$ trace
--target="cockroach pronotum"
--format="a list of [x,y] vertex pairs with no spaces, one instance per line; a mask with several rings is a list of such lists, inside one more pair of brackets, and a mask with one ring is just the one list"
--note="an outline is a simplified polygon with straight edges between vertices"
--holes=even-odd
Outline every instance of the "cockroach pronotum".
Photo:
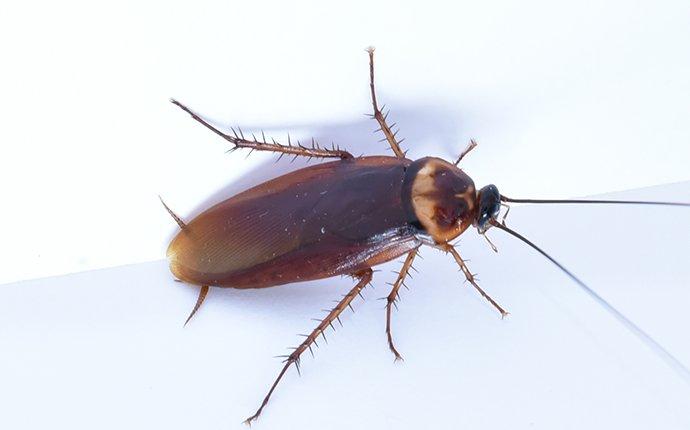
[[[492,226],[522,241],[549,260],[636,336],[651,348],[685,379],[690,379],[690,373],[684,365],[639,327],[538,246],[505,224],[510,203],[561,204],[626,204],[680,206],[690,207],[690,203],[639,201],[519,199],[501,195],[494,184],[477,190],[472,179],[457,165],[477,145],[473,140],[453,163],[432,156],[410,161],[401,148],[401,143],[378,104],[374,84],[374,49],[369,47],[369,81],[374,118],[395,156],[354,156],[339,147],[324,148],[313,141],[311,145],[283,144],[264,136],[247,138],[241,130],[223,133],[175,99],[171,101],[200,123],[233,145],[231,149],[246,148],[292,156],[336,160],[300,169],[261,184],[217,204],[186,223],[163,203],[180,228],[167,250],[171,271],[178,280],[201,286],[197,301],[188,318],[187,323],[203,303],[210,287],[239,288],[263,288],[342,275],[352,276],[357,283],[329,312],[293,352],[285,357],[284,365],[256,412],[244,422],[249,423],[258,418],[284,374],[294,364],[299,371],[300,358],[351,303],[372,280],[374,266],[405,256],[404,263],[386,299],[386,330],[388,345],[396,360],[402,358],[394,345],[391,329],[391,310],[421,245],[431,246],[450,254],[470,284],[504,317],[508,313],[481,288],[459,252],[450,242],[472,226],[483,236]],[[499,217],[503,207],[507,210]]]

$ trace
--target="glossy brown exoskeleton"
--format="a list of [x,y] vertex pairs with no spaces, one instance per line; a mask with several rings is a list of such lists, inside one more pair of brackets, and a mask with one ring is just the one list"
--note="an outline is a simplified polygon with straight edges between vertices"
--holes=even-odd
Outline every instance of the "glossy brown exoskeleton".
[[375,156],[349,159],[321,164],[298,170],[259,185],[209,209],[186,225],[170,244],[168,255],[173,273],[179,279],[197,284],[241,288],[259,288],[360,272],[414,250],[422,244],[422,235],[428,236],[437,243],[444,243],[456,237],[471,225],[477,214],[476,191],[472,180],[454,165],[436,158],[425,158],[413,161],[403,158]]
[[373,49],[369,49],[370,81],[373,115],[395,155],[354,157],[346,151],[335,148],[326,149],[314,144],[310,147],[283,145],[271,140],[246,139],[241,131],[232,135],[221,132],[179,102],[172,101],[202,124],[233,144],[235,148],[248,148],[298,156],[339,159],[298,170],[259,185],[211,207],[186,224],[166,207],[181,229],[169,246],[167,253],[172,273],[179,279],[202,287],[189,321],[204,300],[209,287],[262,288],[341,275],[351,275],[359,281],[285,360],[285,365],[257,411],[246,422],[250,422],[259,416],[281,378],[292,364],[299,366],[299,358],[330,325],[372,279],[372,267],[406,255],[405,262],[387,298],[386,325],[389,346],[396,359],[401,358],[393,343],[390,326],[391,309],[420,246],[427,245],[438,248],[452,255],[469,282],[504,316],[508,313],[480,288],[458,252],[449,242],[474,225],[482,235],[490,227],[495,226],[524,241],[561,268],[579,285],[640,338],[686,372],[685,368],[650,337],[547,254],[516,232],[497,220],[501,207],[510,202],[557,203],[625,203],[672,204],[649,202],[570,201],[519,200],[502,197],[493,184],[477,190],[471,178],[458,167],[458,163],[476,144],[472,141],[454,164],[432,156],[416,160],[407,159],[377,103],[374,85]]

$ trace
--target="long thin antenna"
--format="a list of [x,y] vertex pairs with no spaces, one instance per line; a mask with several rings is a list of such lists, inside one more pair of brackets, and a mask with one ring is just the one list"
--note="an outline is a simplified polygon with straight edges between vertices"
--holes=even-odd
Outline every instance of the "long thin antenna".
[[683,378],[686,383],[690,384],[690,371],[686,366],[655,340],[607,301],[578,278],[562,265],[544,251],[522,235],[492,219],[491,224],[522,241],[544,256],[560,269],[576,283],[593,299],[643,342],[658,355],[678,374]]
[[646,205],[678,206],[690,207],[690,203],[672,202],[646,201],[613,200],[599,200],[577,199],[517,199],[501,196],[501,202],[522,203],[534,203],[557,204],[623,204]]

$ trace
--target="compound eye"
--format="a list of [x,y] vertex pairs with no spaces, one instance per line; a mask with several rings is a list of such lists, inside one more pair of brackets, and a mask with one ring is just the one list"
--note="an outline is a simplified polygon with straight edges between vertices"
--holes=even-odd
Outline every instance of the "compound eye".
[[482,233],[486,231],[490,226],[489,221],[494,217],[487,213],[483,213],[480,217],[477,223],[477,226],[480,233]]
[[479,206],[477,223],[477,227],[481,233],[485,232],[490,226],[489,221],[497,217],[500,212],[501,203],[500,198],[500,193],[495,185],[487,185],[480,190],[479,195]]

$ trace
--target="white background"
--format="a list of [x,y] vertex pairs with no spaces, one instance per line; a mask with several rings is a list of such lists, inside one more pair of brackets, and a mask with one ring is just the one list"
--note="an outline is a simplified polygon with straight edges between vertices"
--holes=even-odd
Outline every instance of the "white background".
[[[0,283],[162,258],[174,225],[157,200],[158,193],[183,217],[265,178],[296,167],[269,155],[223,154],[228,146],[166,101],[174,96],[219,123],[335,142],[359,155],[385,152],[370,121],[365,46],[376,45],[379,98],[390,107],[413,158],[431,154],[453,158],[472,136],[481,144],[463,165],[479,186],[492,182],[509,196],[580,196],[687,180],[690,157],[690,48],[690,5],[686,2],[459,2],[318,4],[265,2],[14,2],[0,12],[0,118],[2,206]],[[482,241],[467,238],[467,252],[484,283],[515,315],[502,323],[467,289],[458,289],[453,265],[431,252],[422,265],[428,275],[416,280],[399,318],[399,343],[408,361],[392,367],[384,343],[381,308],[373,300],[323,349],[300,381],[292,374],[266,412],[266,429],[339,421],[344,426],[420,426],[430,422],[447,429],[455,422],[484,427],[651,426],[659,419],[665,428],[687,427],[689,390],[640,346],[539,258],[501,238],[500,267]],[[199,319],[184,332],[178,326],[196,292],[171,281],[164,262],[2,286],[0,330],[4,364],[1,394],[12,413],[3,415],[8,427],[39,428],[45,421],[61,427],[154,426],[228,428],[255,408],[278,367],[270,358],[290,343],[290,335],[310,329],[309,318],[337,295],[323,282],[259,292],[214,292]],[[688,215],[680,209],[623,209],[526,208],[512,221],[615,300],[679,356],[690,362],[683,317],[687,303]],[[686,184],[648,191],[644,196],[690,201]],[[383,278],[369,299],[385,295]],[[345,279],[332,282],[343,292],[350,283]]]

